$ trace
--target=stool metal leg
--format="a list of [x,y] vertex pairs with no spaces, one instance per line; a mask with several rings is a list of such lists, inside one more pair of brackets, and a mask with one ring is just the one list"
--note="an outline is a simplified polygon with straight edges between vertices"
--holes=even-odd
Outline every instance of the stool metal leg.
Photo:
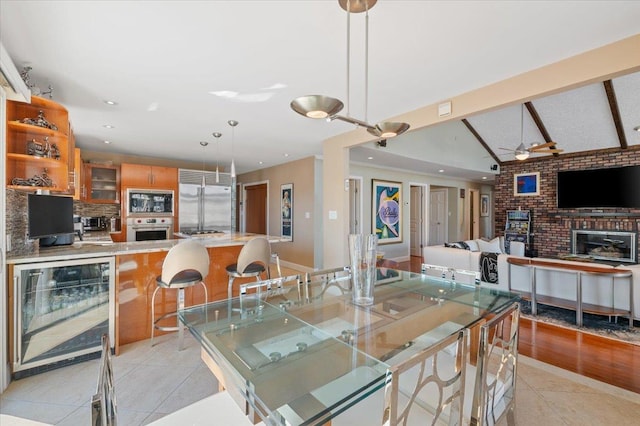
[[229,278],[228,285],[228,299],[231,299],[232,297],[232,288],[233,282],[235,278],[234,276],[230,276]]
[[[180,320],[179,315],[176,314],[176,318],[178,331],[178,349],[179,351],[183,349],[184,329],[183,325],[182,325]],[[177,312],[185,308],[184,297],[184,288],[179,288],[177,298]]]
[[155,323],[155,298],[157,293],[160,289],[161,288],[157,286],[153,293],[152,297],[151,310],[151,346],[154,346],[153,340],[154,340]]

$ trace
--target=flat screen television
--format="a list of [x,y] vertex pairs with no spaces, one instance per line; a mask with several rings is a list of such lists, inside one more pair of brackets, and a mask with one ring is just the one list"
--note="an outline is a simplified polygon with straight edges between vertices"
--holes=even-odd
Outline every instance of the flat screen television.
[[73,201],[72,197],[34,194],[28,194],[28,231],[30,239],[42,238],[74,233],[73,216]]
[[640,166],[619,167],[585,170],[559,171],[557,175],[557,207],[570,209],[587,208],[640,208]]

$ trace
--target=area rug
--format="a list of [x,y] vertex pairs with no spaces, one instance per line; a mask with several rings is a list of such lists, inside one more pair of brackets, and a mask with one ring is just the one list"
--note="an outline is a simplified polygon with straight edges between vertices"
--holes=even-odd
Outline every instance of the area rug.
[[583,315],[583,326],[579,328],[576,324],[576,312],[573,310],[564,309],[541,304],[537,305],[538,311],[538,315],[534,317],[531,313],[531,302],[524,300],[521,303],[521,312],[523,317],[530,319],[534,321],[539,321],[605,337],[616,339],[640,346],[640,321],[634,321],[634,329],[629,329],[629,323],[627,318],[619,318],[616,323],[614,317],[610,323],[608,316],[604,316],[585,313]]

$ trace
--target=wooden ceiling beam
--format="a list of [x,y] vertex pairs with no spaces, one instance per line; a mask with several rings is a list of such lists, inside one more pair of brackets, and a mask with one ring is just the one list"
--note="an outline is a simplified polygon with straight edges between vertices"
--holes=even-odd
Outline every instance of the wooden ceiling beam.
[[604,86],[613,120],[615,126],[619,141],[620,147],[622,149],[627,149],[628,145],[625,134],[621,119],[620,114],[619,108],[616,96],[611,80],[606,80],[602,82]]
[[473,126],[469,123],[467,119],[461,119],[462,122],[472,134],[476,139],[490,155],[500,166],[502,162],[478,133]]
[[[531,101],[524,102],[524,104],[537,127],[544,139],[545,143],[554,142],[551,137],[538,113]],[[554,152],[552,156],[559,156],[558,152]]]

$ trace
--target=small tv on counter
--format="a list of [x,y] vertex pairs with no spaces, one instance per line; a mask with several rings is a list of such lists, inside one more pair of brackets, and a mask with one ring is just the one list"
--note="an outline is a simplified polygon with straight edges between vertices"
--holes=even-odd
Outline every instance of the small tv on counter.
[[[73,216],[73,201],[72,197],[35,194],[28,194],[28,230],[29,238],[34,239],[40,238],[55,237],[74,233]],[[73,242],[73,237],[70,241]]]
[[640,166],[619,167],[583,170],[557,171],[557,207],[568,209],[593,208],[640,208]]

